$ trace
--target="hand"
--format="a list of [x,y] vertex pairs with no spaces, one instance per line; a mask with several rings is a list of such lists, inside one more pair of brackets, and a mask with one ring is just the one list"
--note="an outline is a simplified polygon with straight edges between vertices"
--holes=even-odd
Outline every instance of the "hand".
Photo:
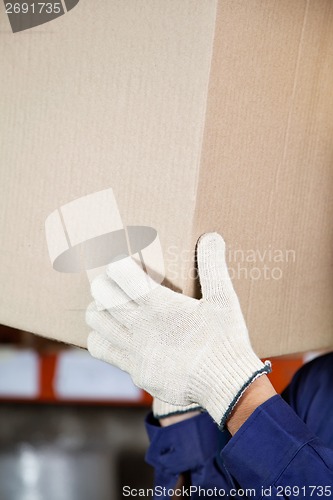
[[206,409],[222,429],[232,410],[247,387],[262,374],[270,372],[270,363],[263,364],[253,351],[238,300],[229,276],[225,259],[225,245],[221,236],[216,233],[209,233],[200,238],[197,249],[198,268],[203,298],[199,300],[184,296],[156,283],[130,257],[108,265],[106,274],[93,280],[91,290],[95,301],[87,309],[86,320],[94,331],[88,336],[88,349],[93,356],[113,364],[126,371],[132,376],[134,383],[161,400],[181,407],[194,403]]

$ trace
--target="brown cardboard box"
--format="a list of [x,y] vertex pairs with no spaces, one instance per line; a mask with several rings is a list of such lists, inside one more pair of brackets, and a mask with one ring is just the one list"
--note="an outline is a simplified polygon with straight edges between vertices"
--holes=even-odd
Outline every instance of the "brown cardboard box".
[[329,0],[227,0],[223,1],[199,0],[143,0],[139,2],[80,2],[73,10],[45,24],[14,34],[1,6],[0,44],[2,49],[0,106],[1,196],[3,207],[0,218],[1,236],[0,323],[85,347],[88,330],[84,321],[84,311],[90,299],[87,273],[66,274],[52,269],[45,237],[45,219],[61,206],[112,187],[123,225],[155,227],[162,245],[167,282],[189,294],[194,295],[193,255],[196,238],[203,232],[217,230],[226,238],[230,268],[257,354],[270,356],[333,346],[333,119],[333,3]]

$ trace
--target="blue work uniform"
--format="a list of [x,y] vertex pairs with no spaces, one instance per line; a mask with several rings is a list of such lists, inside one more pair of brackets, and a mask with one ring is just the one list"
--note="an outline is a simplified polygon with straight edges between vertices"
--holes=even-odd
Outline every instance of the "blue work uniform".
[[[193,499],[204,498],[289,498],[308,499],[333,497],[333,352],[315,359],[301,368],[283,394],[274,396],[257,408],[233,437],[226,431],[221,432],[208,414],[204,413],[184,421],[162,428],[151,414],[147,417],[146,427],[151,442],[145,460],[155,468],[155,486],[153,490],[154,499],[171,498],[171,494]],[[185,482],[183,488],[174,489],[181,473]]]

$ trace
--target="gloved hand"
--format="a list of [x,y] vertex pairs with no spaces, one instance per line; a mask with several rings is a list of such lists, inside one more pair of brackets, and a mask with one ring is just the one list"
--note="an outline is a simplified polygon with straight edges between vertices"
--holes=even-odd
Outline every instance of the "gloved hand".
[[216,233],[210,233],[200,237],[197,248],[197,260],[203,299],[198,300],[182,295],[154,282],[130,257],[108,265],[107,273],[93,280],[91,290],[95,301],[87,308],[86,321],[94,331],[88,336],[88,349],[93,356],[117,366],[130,374],[135,384],[161,400],[177,406],[184,406],[194,403],[206,409],[219,426],[223,428],[233,408],[250,383],[261,375],[270,371],[270,362],[263,364],[253,351],[237,296],[233,288],[226,265],[224,240]]

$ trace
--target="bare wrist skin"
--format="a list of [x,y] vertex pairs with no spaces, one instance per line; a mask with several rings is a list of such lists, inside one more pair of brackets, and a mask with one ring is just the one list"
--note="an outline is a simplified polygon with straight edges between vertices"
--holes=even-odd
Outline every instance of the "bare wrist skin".
[[266,375],[262,375],[249,386],[239,400],[232,412],[227,422],[227,428],[232,435],[234,435],[256,409],[258,407],[266,401],[277,394]]
[[196,416],[202,413],[198,410],[193,410],[195,411],[192,411],[180,414],[174,415],[159,419],[159,424],[160,422],[161,427],[164,427],[172,425]]

